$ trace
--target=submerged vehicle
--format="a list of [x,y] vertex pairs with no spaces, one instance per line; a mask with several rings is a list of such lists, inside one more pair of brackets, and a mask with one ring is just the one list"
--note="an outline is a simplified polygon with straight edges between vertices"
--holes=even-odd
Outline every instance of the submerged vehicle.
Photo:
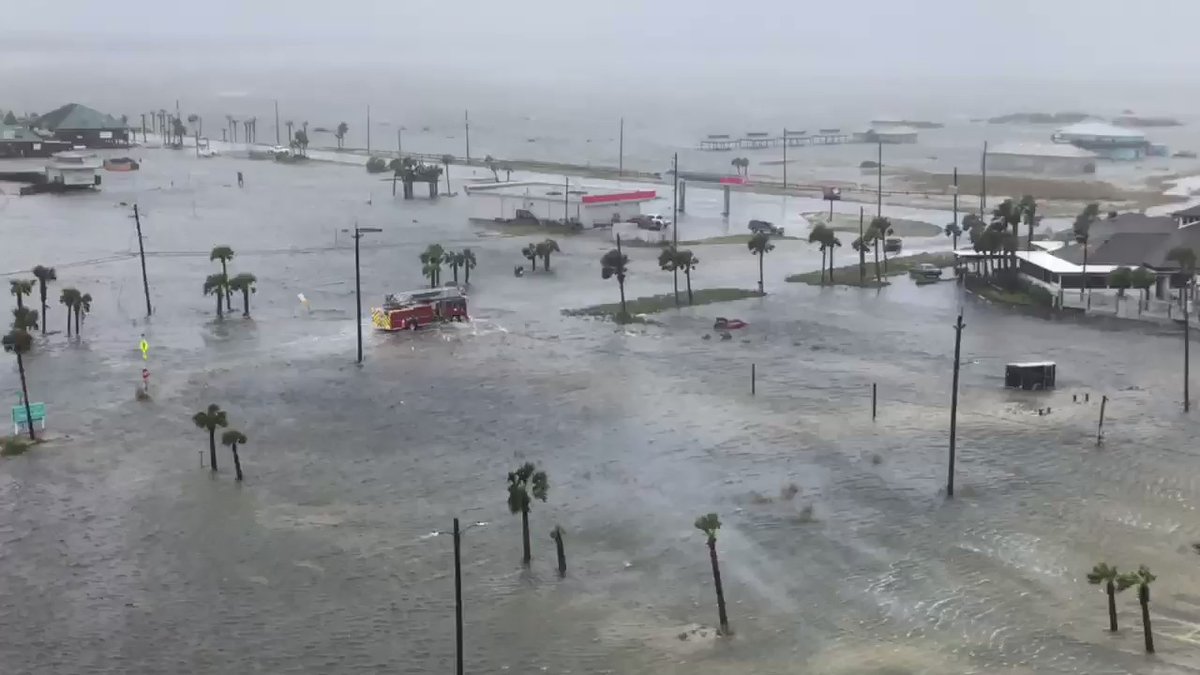
[[141,165],[135,160],[128,157],[118,157],[116,158],[108,158],[103,161],[103,168],[108,171],[115,171],[122,172],[139,170]]
[[783,236],[785,230],[781,227],[778,227],[768,221],[753,219],[749,221],[748,228],[753,234],[764,233],[775,236]]
[[739,319],[730,319],[723,317],[717,317],[713,325],[714,330],[731,330],[743,328],[749,324]]
[[382,307],[373,308],[371,312],[373,325],[379,330],[386,331],[416,330],[434,323],[469,320],[467,309],[467,298],[458,287],[445,287],[387,294]]
[[935,282],[939,280],[943,273],[942,269],[930,263],[923,263],[909,270],[909,274],[919,283]]

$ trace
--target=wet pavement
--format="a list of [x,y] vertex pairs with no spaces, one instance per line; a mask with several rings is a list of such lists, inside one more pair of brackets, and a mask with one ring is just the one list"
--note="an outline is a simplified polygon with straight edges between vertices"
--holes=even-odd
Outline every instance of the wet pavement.
[[[768,297],[663,313],[660,325],[628,327],[560,316],[560,309],[617,300],[616,286],[600,278],[597,259],[611,245],[598,233],[561,238],[553,273],[512,277],[527,237],[506,237],[467,222],[466,197],[404,203],[360,169],[316,163],[303,167],[144,149],[143,172],[106,175],[102,193],[0,199],[0,273],[54,264],[49,328],[62,331],[61,287],[76,286],[96,298],[80,340],[49,334],[26,361],[32,397],[48,402],[54,440],[19,458],[0,459],[1,673],[428,673],[453,668],[453,576],[450,540],[425,534],[449,528],[452,517],[489,523],[463,537],[468,672],[631,673],[1197,673],[1200,595],[1191,543],[1199,540],[1194,419],[1180,412],[1181,337],[1161,327],[1042,320],[961,297],[952,282],[919,288],[904,279],[880,291],[784,284],[783,275],[816,268],[821,254],[803,241],[781,241],[766,261]],[[414,334],[365,334],[365,366],[354,366],[353,252],[344,232],[355,223],[385,229],[362,240],[364,314],[388,291],[422,286],[417,254],[430,242],[477,251],[471,294],[473,322]],[[1154,569],[1153,605],[1160,654],[1143,656],[1135,593],[1120,595],[1121,634],[1107,635],[1104,597],[1084,576],[1096,562]],[[200,293],[217,243],[238,251],[230,270],[259,276],[250,319],[214,320],[214,302]],[[534,566],[520,568],[520,520],[506,512],[505,474],[527,459],[550,472],[550,499],[532,510]],[[724,521],[718,542],[734,637],[717,643],[676,637],[695,623],[714,624],[716,612],[704,540],[691,522],[712,510]],[[190,416],[214,401],[251,440],[241,451],[248,480],[235,484],[226,450],[217,476],[199,466],[208,444]],[[754,286],[758,266],[743,244],[697,246],[696,286]],[[944,499],[954,315],[961,304],[965,313],[957,496]],[[1036,358],[1059,363],[1059,391],[1017,394],[1001,388],[1005,362]],[[631,249],[630,298],[671,290],[652,249]],[[130,209],[135,200],[142,210],[155,315],[146,322]],[[694,204],[680,232],[717,230],[719,193],[688,190]],[[728,231],[737,232],[750,213],[811,211],[798,200],[760,197],[739,201]],[[136,402],[142,332],[151,344],[152,402]],[[701,340],[718,314],[750,322],[732,341]],[[557,579],[549,530],[564,526],[570,574]],[[1094,444],[1100,396],[1110,396],[1103,446]],[[16,363],[5,357],[0,388],[15,400]],[[870,384],[879,386],[879,418],[870,420]],[[757,396],[749,396],[750,364],[758,371]],[[939,236],[912,249],[948,248]]]

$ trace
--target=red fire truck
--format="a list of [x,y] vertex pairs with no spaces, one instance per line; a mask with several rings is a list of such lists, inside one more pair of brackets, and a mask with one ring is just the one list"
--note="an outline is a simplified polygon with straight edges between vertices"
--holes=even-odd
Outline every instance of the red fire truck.
[[372,322],[377,329],[385,331],[415,330],[436,322],[457,321],[469,320],[466,295],[456,286],[387,294],[382,307],[372,308]]

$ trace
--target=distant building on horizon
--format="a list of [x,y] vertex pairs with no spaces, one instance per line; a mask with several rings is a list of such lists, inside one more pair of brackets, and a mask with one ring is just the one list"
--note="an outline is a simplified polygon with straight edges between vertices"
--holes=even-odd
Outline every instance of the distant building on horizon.
[[1002,143],[988,151],[988,168],[997,171],[1065,175],[1075,175],[1092,174],[1096,172],[1096,161],[1099,157],[1096,153],[1070,144],[1054,143]]
[[1119,127],[1109,123],[1090,121],[1085,121],[1058,129],[1050,138],[1055,144],[1067,144],[1093,152],[1104,158],[1114,160],[1139,160],[1150,154],[1151,146],[1144,133],[1135,129]]
[[49,131],[56,139],[70,143],[74,146],[84,146],[90,148],[128,147],[130,142],[128,125],[120,120],[78,103],[69,103],[39,117],[31,125],[36,129]]

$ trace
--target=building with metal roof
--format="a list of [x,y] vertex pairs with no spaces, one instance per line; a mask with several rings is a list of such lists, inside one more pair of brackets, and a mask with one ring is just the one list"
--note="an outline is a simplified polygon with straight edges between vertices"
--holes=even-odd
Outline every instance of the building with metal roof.
[[56,138],[70,143],[76,146],[95,147],[128,147],[130,139],[128,125],[114,117],[78,103],[69,103],[39,117],[32,123],[34,128],[47,130]]
[[1150,148],[1150,144],[1144,133],[1135,129],[1119,127],[1108,123],[1092,121],[1086,121],[1058,129],[1050,138],[1054,143],[1067,144],[1094,152],[1107,159],[1122,160],[1136,160],[1146,156]]
[[988,151],[988,166],[989,170],[1062,175],[1079,175],[1095,173],[1097,160],[1100,156],[1089,150],[1069,144],[1055,143],[1003,143]]
[[70,149],[71,145],[66,142],[45,138],[28,128],[17,125],[0,125],[0,157],[11,158],[34,157],[48,157],[57,152]]

